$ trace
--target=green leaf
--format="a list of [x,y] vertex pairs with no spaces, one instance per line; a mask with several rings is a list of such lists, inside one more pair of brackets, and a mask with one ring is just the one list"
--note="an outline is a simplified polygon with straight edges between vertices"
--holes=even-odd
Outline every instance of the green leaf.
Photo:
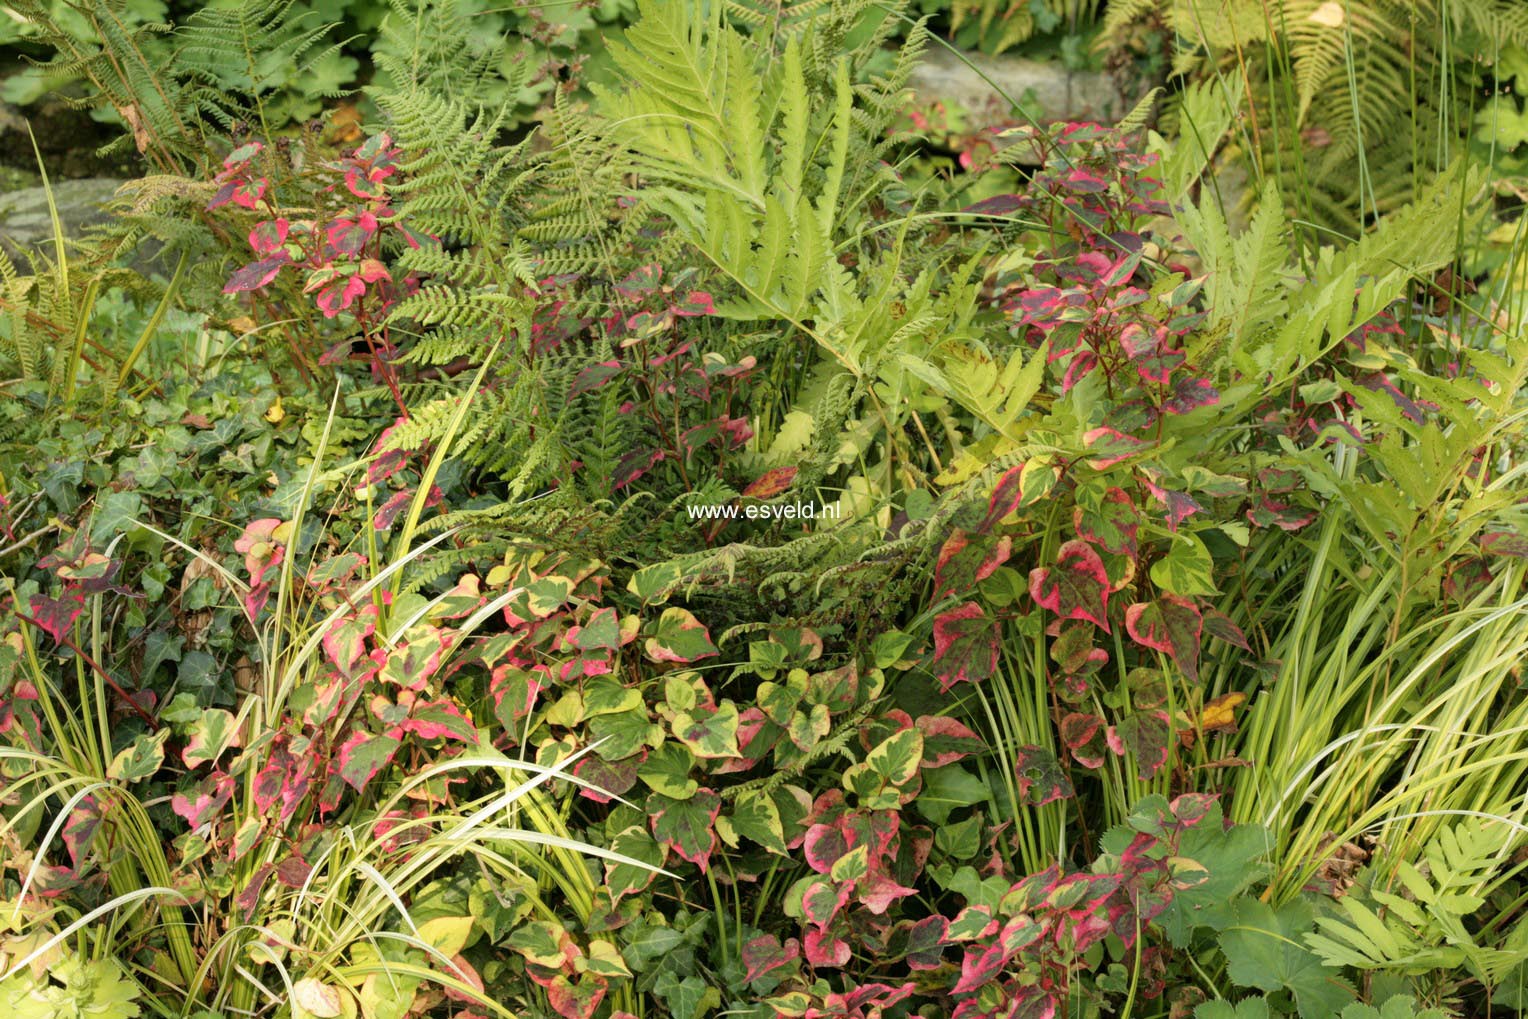
[[677,607],[671,607],[664,610],[654,626],[652,632],[645,645],[646,654],[652,661],[688,663],[718,654],[705,627],[687,610]]
[[1293,994],[1302,1019],[1326,1019],[1339,1011],[1355,997],[1352,987],[1337,970],[1324,966],[1318,957],[1303,945],[1301,938],[1312,930],[1314,912],[1303,900],[1295,900],[1275,910],[1271,905],[1246,896],[1236,900],[1231,924],[1220,936],[1220,943],[1227,960],[1229,978],[1238,985],[1269,991],[1288,990]]
[[[610,849],[614,852],[648,864],[655,868],[663,865],[665,858],[664,850],[642,825],[632,825],[617,834],[611,841]],[[657,873],[653,870],[627,863],[606,860],[605,865],[606,883],[610,890],[612,899],[618,903],[623,896],[644,890],[650,885]]]
[[199,718],[190,728],[188,741],[182,752],[182,758],[187,767],[194,768],[201,764],[214,762],[229,747],[238,745],[239,739],[234,716],[228,711],[221,709],[207,709],[202,711]]
[[164,745],[171,734],[170,729],[161,729],[153,735],[141,735],[114,757],[107,770],[107,778],[131,784],[151,778],[163,764],[165,754]]
[[1194,1019],[1269,1019],[1270,1012],[1266,998],[1260,996],[1245,999],[1233,1005],[1229,1001],[1219,1000],[1201,1003],[1195,1008]]
[[923,752],[923,735],[917,728],[907,728],[876,745],[865,761],[848,768],[843,777],[844,788],[857,796],[862,809],[896,809],[902,801],[903,790],[918,774]]
[[727,819],[737,833],[780,855],[784,855],[788,852],[784,836],[784,830],[780,811],[768,793],[762,790],[752,789],[739,794]]
[[638,777],[655,792],[677,800],[686,800],[695,794],[699,784],[689,776],[695,762],[694,757],[686,747],[667,741],[651,753],[648,758],[638,769]]
[[1213,559],[1201,539],[1191,532],[1179,531],[1168,554],[1153,564],[1149,571],[1152,582],[1163,591],[1183,597],[1217,594],[1218,590],[1213,581]]
[[713,711],[698,707],[693,714],[683,711],[675,715],[672,724],[674,735],[699,758],[727,758],[740,756],[738,741],[739,715],[736,705],[731,700],[725,700]]
[[952,811],[958,808],[984,802],[988,798],[989,792],[987,785],[976,776],[956,763],[924,772],[923,787],[915,801],[920,813],[940,827],[946,824]]

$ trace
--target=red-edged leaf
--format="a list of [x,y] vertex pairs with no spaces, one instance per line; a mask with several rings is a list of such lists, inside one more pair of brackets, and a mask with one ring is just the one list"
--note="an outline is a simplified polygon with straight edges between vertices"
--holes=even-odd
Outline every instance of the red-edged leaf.
[[934,622],[934,648],[933,667],[945,692],[960,682],[979,682],[991,676],[996,669],[999,653],[996,624],[986,616],[981,606],[975,602],[968,602],[938,616]]
[[805,956],[812,966],[820,968],[837,968],[846,965],[852,956],[851,948],[847,942],[818,930],[807,930],[803,941]]
[[1133,604],[1126,611],[1126,631],[1139,644],[1165,653],[1175,661],[1188,679],[1197,681],[1197,667],[1203,623],[1201,614],[1191,601],[1168,593],[1154,602]]
[[1226,616],[1217,610],[1207,609],[1203,615],[1204,630],[1210,635],[1249,653],[1252,649],[1243,631]]
[[379,223],[371,212],[364,212],[355,219],[339,218],[331,222],[325,230],[325,238],[328,246],[333,253],[357,257],[376,231]]
[[1164,711],[1147,711],[1128,716],[1117,725],[1109,728],[1107,735],[1108,745],[1113,752],[1122,756],[1128,753],[1135,757],[1138,777],[1143,781],[1151,778],[1167,761],[1169,740],[1171,736],[1169,717]]
[[232,170],[247,163],[262,151],[264,147],[263,143],[256,141],[252,141],[236,148],[223,161],[224,170]]
[[1199,408],[1216,404],[1221,396],[1207,378],[1187,377],[1179,380],[1174,386],[1172,393],[1162,406],[1163,412],[1176,415],[1185,414]]
[[689,663],[720,653],[712,642],[705,626],[689,611],[679,607],[671,607],[664,610],[654,626],[644,646],[648,659],[657,662]]
[[400,741],[389,736],[356,732],[340,746],[338,756],[339,775],[359,793],[390,762],[401,745]]
[[555,1012],[564,1019],[592,1019],[607,992],[607,983],[603,978],[585,973],[576,982],[565,975],[558,975],[546,983],[547,1000]]
[[276,276],[282,267],[290,262],[290,257],[283,249],[268,257],[246,265],[234,272],[223,289],[223,293],[230,294],[256,290],[269,284]]
[[850,846],[844,833],[833,825],[818,823],[809,828],[803,842],[803,850],[806,861],[812,869],[821,874],[828,874],[835,863],[849,851]]
[[708,869],[710,855],[716,846],[715,821],[720,812],[721,798],[710,789],[700,788],[690,799],[681,801],[658,793],[649,796],[646,807],[654,837],[661,843],[670,847],[681,857],[697,865],[703,873]]
[[746,942],[741,947],[741,959],[746,971],[744,981],[751,983],[770,973],[787,965],[800,956],[800,944],[794,937],[782,943],[779,938],[765,933]]
[[366,642],[375,632],[375,618],[367,616],[349,616],[336,621],[325,633],[321,640],[325,655],[340,673],[348,677],[353,675],[353,667],[366,653]]
[[1491,555],[1518,558],[1528,558],[1528,535],[1508,530],[1495,530],[1484,533],[1480,539],[1481,550]]
[[1097,507],[1086,509],[1080,505],[1074,508],[1074,527],[1080,537],[1115,555],[1135,556],[1137,549],[1137,536],[1139,525],[1139,516],[1128,494],[1120,487],[1110,487]]
[[929,715],[919,717],[914,724],[923,733],[923,767],[929,769],[942,767],[985,749],[985,743],[975,732],[959,721],[948,716]]
[[186,821],[190,827],[196,828],[216,817],[231,798],[235,783],[233,776],[220,772],[215,772],[196,786],[191,794],[177,793],[171,797],[172,811]]
[[1022,196],[1015,194],[1004,194],[995,196],[978,202],[964,208],[960,211],[967,214],[998,217],[1008,216],[1024,207],[1026,201]]
[[67,636],[74,622],[83,611],[84,595],[77,593],[67,593],[61,598],[55,599],[42,595],[33,595],[29,602],[32,617],[42,629],[46,632],[58,643],[62,643]]
[[961,976],[951,990],[952,994],[964,994],[974,992],[991,982],[999,976],[1008,960],[1008,955],[1001,945],[993,943],[968,948],[962,961]]
[[268,255],[279,249],[285,242],[289,234],[290,222],[285,218],[277,218],[259,223],[253,228],[248,236],[249,243],[254,251],[263,255]]
[[254,209],[267,190],[268,182],[264,177],[251,180],[242,181],[236,184],[230,196],[231,201],[235,204],[248,209]]
[[326,318],[334,318],[342,311],[348,309],[356,299],[365,293],[365,283],[359,275],[337,277],[319,288],[316,303]]
[[773,498],[788,490],[796,477],[799,469],[795,466],[785,466],[769,469],[743,489],[742,496],[765,500]]
[[704,291],[693,291],[688,293],[683,301],[672,308],[673,314],[683,317],[692,317],[715,314],[712,295]]
[[599,389],[626,371],[626,367],[616,360],[608,360],[590,365],[582,369],[576,377],[567,397],[569,400],[583,393]]
[[1099,556],[1087,542],[1073,539],[1062,545],[1058,552],[1055,566],[1031,570],[1029,589],[1031,595],[1038,604],[1065,619],[1076,619],[1092,621],[1108,633],[1107,601],[1111,587],[1107,572]]
[[987,533],[1001,521],[1022,506],[1033,505],[1051,491],[1059,476],[1059,468],[1046,460],[1035,458],[1005,472],[994,487],[985,517],[977,533]]
[[1069,799],[1075,796],[1074,787],[1051,750],[1036,745],[1020,746],[1015,752],[1016,770],[1020,793],[1030,805],[1037,806],[1063,799]]
[[1060,733],[1062,740],[1075,760],[1084,767],[1094,769],[1101,767],[1105,758],[1106,746],[1103,732],[1104,720],[1096,714],[1071,713],[1061,718]]
[[1094,645],[1094,627],[1085,623],[1077,623],[1062,627],[1050,649],[1051,657],[1063,674],[1069,677],[1085,677],[1098,671],[1108,660],[1108,653]]
[[663,272],[662,267],[654,262],[633,269],[624,279],[615,284],[616,291],[624,298],[630,301],[639,301],[659,287]]
[[74,805],[62,830],[62,838],[68,850],[74,870],[78,873],[84,860],[105,817],[99,800],[93,793],[84,797]]
[[1012,538],[1006,535],[994,542],[981,537],[974,544],[966,533],[957,529],[950,535],[941,548],[936,565],[934,597],[937,601],[950,594],[966,594],[978,583],[990,576],[1011,556]]
[[613,487],[618,490],[634,482],[666,458],[666,454],[661,450],[649,448],[637,448],[624,453],[617,463],[612,475]]
[[1104,470],[1129,458],[1139,452],[1146,445],[1144,441],[1108,427],[1099,427],[1090,430],[1083,435],[1083,440],[1092,455],[1087,464],[1097,470]]

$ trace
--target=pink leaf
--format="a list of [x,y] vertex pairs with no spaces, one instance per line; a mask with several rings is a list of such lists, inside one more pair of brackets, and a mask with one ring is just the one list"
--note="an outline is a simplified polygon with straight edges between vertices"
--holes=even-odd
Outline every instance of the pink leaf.
[[1065,619],[1079,619],[1094,622],[1107,633],[1109,629],[1107,614],[1107,601],[1111,587],[1107,572],[1099,556],[1088,543],[1077,539],[1064,543],[1058,551],[1056,565],[1051,568],[1037,568],[1030,573],[1030,594],[1038,604]]
[[960,682],[978,682],[991,676],[996,669],[999,654],[995,622],[987,618],[981,606],[975,602],[968,602],[939,616],[934,621],[934,669],[945,692]]

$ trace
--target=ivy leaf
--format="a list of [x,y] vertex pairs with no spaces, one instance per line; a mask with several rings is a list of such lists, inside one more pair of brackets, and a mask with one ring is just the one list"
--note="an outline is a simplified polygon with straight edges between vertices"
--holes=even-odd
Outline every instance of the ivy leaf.
[[1201,614],[1191,601],[1172,595],[1165,595],[1154,602],[1133,604],[1126,611],[1126,628],[1131,638],[1141,645],[1160,651],[1172,658],[1190,681],[1198,681],[1197,667],[1203,623]]
[[1232,924],[1220,936],[1220,943],[1228,964],[1227,974],[1234,983],[1267,991],[1290,990],[1303,1019],[1319,1019],[1338,1014],[1354,997],[1353,990],[1337,969],[1328,968],[1304,944],[1301,937],[1313,929],[1312,907],[1298,898],[1276,909],[1250,896],[1236,899]]
[[1030,575],[1030,594],[1038,604],[1065,619],[1089,620],[1108,633],[1107,601],[1110,591],[1110,582],[1102,560],[1087,542],[1073,539],[1062,545],[1058,552],[1055,567],[1033,569]]
[[653,992],[664,1002],[672,1019],[701,1019],[721,1007],[721,996],[718,989],[708,985],[701,977],[692,974],[681,979],[670,969],[663,969],[653,986]]
[[653,835],[659,842],[669,846],[681,857],[697,865],[704,873],[709,865],[709,858],[716,845],[715,822],[720,812],[721,798],[710,789],[700,788],[689,800],[678,800],[656,792],[647,799],[646,807]]
[[989,678],[996,670],[999,652],[995,622],[987,618],[980,604],[973,600],[939,615],[934,622],[934,648],[933,667],[943,690],[947,692],[960,682],[977,682]]

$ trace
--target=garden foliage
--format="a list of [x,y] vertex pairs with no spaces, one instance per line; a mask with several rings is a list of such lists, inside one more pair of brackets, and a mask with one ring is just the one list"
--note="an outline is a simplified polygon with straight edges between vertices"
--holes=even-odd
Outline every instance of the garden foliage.
[[[168,68],[123,72],[113,42],[71,66],[136,117],[150,175],[126,189],[116,220],[81,248],[0,262],[9,407],[0,411],[0,846],[0,998],[17,1016],[477,1016],[1035,1017],[1130,1015],[1305,1019],[1513,1014],[1528,1004],[1522,865],[1528,809],[1523,401],[1528,351],[1511,270],[1449,290],[1489,223],[1490,168],[1456,159],[1353,239],[1312,242],[1270,177],[1240,231],[1208,183],[1244,95],[1210,79],[1188,85],[1174,105],[1211,135],[1145,131],[1152,96],[1122,124],[1026,124],[1005,132],[957,184],[920,177],[904,88],[930,34],[862,3],[808,4],[770,21],[751,7],[642,1],[588,93],[551,83],[529,133],[512,103],[531,79],[485,56],[453,4],[395,5],[424,48],[379,55],[361,138],[284,127],[270,76],[215,74],[196,62],[198,33],[246,23],[253,66],[325,49],[286,4],[235,5],[194,15]],[[144,237],[159,241],[168,284],[122,264]],[[761,514],[800,502],[832,514]]]

